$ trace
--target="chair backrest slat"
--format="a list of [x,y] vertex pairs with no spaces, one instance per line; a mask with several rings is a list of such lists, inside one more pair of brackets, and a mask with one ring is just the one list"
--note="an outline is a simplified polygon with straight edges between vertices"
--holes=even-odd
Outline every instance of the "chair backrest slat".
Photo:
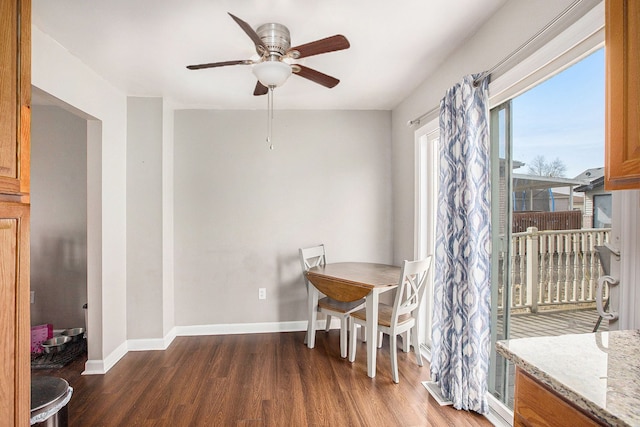
[[326,264],[326,260],[325,249],[323,244],[317,246],[306,248],[299,248],[299,255],[304,278],[305,284],[308,288],[309,283],[304,272],[308,271],[309,269],[317,266],[321,266]]
[[422,301],[426,287],[428,273],[431,265],[431,255],[424,259],[415,261],[404,261],[402,268],[393,308],[391,323],[392,327],[396,325],[400,317],[406,314],[410,314],[416,310]]

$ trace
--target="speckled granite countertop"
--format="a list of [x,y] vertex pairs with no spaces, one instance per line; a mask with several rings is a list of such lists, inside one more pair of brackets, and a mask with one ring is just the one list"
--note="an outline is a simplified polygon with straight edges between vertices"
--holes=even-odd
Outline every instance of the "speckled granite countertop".
[[548,337],[525,338],[501,341],[497,342],[497,351],[516,365],[576,405],[605,423],[618,426],[640,426],[640,331],[616,331]]

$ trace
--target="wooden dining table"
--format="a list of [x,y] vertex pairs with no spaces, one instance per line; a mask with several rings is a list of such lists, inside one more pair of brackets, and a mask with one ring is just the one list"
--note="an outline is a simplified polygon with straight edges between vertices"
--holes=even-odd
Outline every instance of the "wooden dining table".
[[365,297],[366,303],[366,319],[367,367],[369,377],[374,378],[376,373],[377,330],[379,295],[396,288],[399,281],[401,267],[383,264],[359,262],[343,262],[341,263],[333,263],[311,268],[305,273],[308,280],[313,286],[309,288],[308,297],[309,322],[307,338],[307,346],[312,349],[315,345],[315,336],[312,332],[317,319],[317,305],[320,292],[329,297],[338,301],[351,302]]

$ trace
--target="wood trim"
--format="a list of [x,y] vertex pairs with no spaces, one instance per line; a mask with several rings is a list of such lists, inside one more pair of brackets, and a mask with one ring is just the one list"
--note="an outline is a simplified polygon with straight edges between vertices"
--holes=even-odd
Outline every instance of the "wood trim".
[[16,394],[18,398],[16,404],[16,425],[28,425],[30,410],[30,324],[30,205],[19,205],[16,210],[20,215],[19,243],[18,256],[18,276],[16,320],[16,341],[17,345],[16,364]]
[[[17,289],[16,332],[17,353],[16,358],[16,417],[15,426],[29,425],[31,404],[30,328],[31,324],[30,313],[30,204],[23,204],[17,207],[22,215],[20,221],[18,258],[19,270]],[[19,110],[18,145],[19,155],[18,162],[19,191],[25,202],[29,203],[30,185],[30,167],[31,93],[31,0],[19,0],[19,80],[18,84]]]
[[640,2],[633,0],[606,0],[605,13],[605,60],[606,64],[605,111],[605,189],[610,190],[640,188],[640,66],[638,51],[640,47]]
[[19,122],[17,132],[19,154],[18,175],[20,184],[19,189],[20,193],[25,194],[30,194],[30,139],[31,117],[31,0],[19,0],[19,21],[20,25],[19,44],[19,67],[18,72]]

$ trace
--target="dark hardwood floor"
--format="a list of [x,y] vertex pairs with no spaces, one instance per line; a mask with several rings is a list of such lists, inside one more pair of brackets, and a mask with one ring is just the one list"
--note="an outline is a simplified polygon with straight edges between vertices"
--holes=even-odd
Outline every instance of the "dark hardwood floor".
[[428,363],[421,368],[417,366],[414,353],[398,352],[400,383],[395,385],[391,379],[388,340],[386,335],[383,348],[378,350],[378,366],[376,379],[370,379],[366,373],[366,345],[360,341],[356,360],[353,364],[339,356],[339,331],[333,330],[329,333],[318,331],[315,349],[309,349],[303,344],[304,332],[243,335],[177,337],[166,351],[130,352],[105,375],[81,375],[86,358],[80,359],[60,370],[32,370],[32,375],[52,375],[66,378],[74,390],[68,409],[70,426],[491,426],[481,415],[439,406],[420,382],[429,379]]

